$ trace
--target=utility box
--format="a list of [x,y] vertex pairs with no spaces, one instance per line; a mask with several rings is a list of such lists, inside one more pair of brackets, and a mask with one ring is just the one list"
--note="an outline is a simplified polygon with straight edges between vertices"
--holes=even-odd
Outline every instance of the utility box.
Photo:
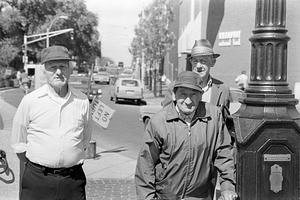
[[[299,195],[299,165],[300,139],[299,120],[295,121],[291,120],[262,119],[258,120],[252,119],[247,119],[235,118],[240,120],[235,122],[238,143],[237,164],[237,190],[242,200],[283,200],[298,199]],[[244,135],[240,133],[248,133]]]
[[88,159],[92,159],[96,158],[96,141],[90,141],[89,144],[88,149],[86,151],[86,158]]

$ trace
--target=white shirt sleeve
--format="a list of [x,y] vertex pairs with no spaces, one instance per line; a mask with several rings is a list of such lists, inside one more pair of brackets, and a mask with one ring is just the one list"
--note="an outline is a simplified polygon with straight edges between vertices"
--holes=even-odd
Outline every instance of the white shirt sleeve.
[[27,127],[29,119],[28,113],[29,107],[29,106],[26,100],[26,97],[24,97],[19,105],[14,117],[12,126],[11,141],[11,145],[15,153],[21,153],[26,152],[27,148]]

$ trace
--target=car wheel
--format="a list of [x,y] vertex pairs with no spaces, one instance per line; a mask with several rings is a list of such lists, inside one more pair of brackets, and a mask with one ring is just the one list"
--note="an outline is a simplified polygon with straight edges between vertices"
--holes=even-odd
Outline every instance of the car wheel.
[[144,128],[146,128],[146,127],[149,122],[150,118],[149,117],[145,117],[147,118],[144,118],[143,123],[144,121]]
[[115,100],[114,99],[111,95],[110,100],[111,101]]

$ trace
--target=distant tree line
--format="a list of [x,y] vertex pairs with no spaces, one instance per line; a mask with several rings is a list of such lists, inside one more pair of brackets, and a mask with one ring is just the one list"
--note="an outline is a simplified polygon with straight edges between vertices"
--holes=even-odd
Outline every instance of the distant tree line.
[[[152,78],[154,81],[154,93],[156,96],[156,75],[162,76],[163,72],[164,58],[170,48],[174,45],[175,39],[175,34],[169,30],[169,26],[174,20],[174,15],[172,5],[168,2],[171,0],[154,0],[150,5],[145,8],[143,12],[139,16],[139,20],[138,24],[135,29],[135,36],[131,43],[131,47],[129,50],[133,57],[133,63],[141,63],[141,60],[150,67],[149,82],[149,89],[152,90]],[[158,65],[158,71],[156,70]]]
[[[24,35],[33,35],[41,33],[46,33],[52,21],[59,16],[68,16],[68,18],[56,20],[51,27],[51,31],[73,28],[74,30],[72,40],[70,33],[63,34],[50,38],[50,46],[55,45],[62,45],[68,48],[76,60],[79,66],[83,63],[92,64],[97,56],[101,57],[101,44],[99,40],[99,34],[97,30],[98,23],[98,19],[96,15],[89,11],[88,11],[84,0],[0,0],[0,68],[12,67],[16,69],[23,68],[22,58],[24,49]],[[28,61],[38,62],[40,50],[46,46],[46,40],[42,40],[28,45],[28,49],[27,53],[28,57]]]

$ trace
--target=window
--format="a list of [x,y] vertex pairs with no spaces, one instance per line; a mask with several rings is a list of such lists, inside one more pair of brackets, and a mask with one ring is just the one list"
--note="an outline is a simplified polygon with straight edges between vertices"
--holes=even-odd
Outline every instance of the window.
[[122,86],[133,87],[137,87],[138,86],[138,82],[134,80],[123,80],[121,84]]

